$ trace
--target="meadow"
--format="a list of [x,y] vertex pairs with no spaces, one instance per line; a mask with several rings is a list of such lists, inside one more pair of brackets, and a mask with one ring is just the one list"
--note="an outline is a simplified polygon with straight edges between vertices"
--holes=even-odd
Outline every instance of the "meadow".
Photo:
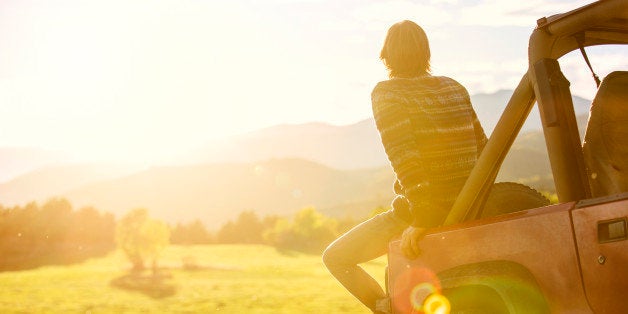
[[[362,305],[345,291],[343,287],[332,278],[323,265],[320,256],[295,252],[281,252],[272,247],[261,245],[216,245],[178,246],[172,245],[165,249],[159,260],[160,272],[154,277],[149,272],[139,275],[129,274],[130,263],[119,250],[101,258],[93,258],[82,263],[66,266],[47,266],[29,270],[0,273],[0,313],[370,313]],[[383,283],[386,261],[383,257],[364,265],[365,269]]]

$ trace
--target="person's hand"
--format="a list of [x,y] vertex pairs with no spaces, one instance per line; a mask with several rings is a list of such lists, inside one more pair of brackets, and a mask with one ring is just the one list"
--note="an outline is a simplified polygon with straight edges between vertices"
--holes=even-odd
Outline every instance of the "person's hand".
[[401,242],[401,249],[404,255],[409,259],[416,259],[421,253],[418,243],[424,236],[426,232],[426,228],[422,228],[414,227],[410,226],[403,232]]

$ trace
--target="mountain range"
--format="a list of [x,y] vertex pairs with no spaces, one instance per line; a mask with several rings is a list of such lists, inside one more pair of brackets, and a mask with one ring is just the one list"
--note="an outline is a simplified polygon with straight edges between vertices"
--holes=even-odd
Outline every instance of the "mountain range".
[[[181,222],[199,218],[209,227],[218,227],[244,210],[252,210],[261,214],[288,215],[306,206],[313,206],[328,215],[362,217],[378,206],[387,206],[392,196],[392,184],[394,177],[383,150],[373,119],[367,119],[350,125],[336,126],[323,123],[312,123],[276,126],[218,141],[210,142],[194,151],[183,153],[177,162],[170,165],[141,168],[131,165],[89,164],[62,164],[59,156],[43,151],[21,149],[14,155],[10,149],[0,150],[0,171],[17,173],[15,177],[0,184],[0,204],[11,206],[58,196],[65,197],[76,206],[91,206],[120,215],[136,207],[147,207],[152,215],[171,223]],[[552,191],[553,184],[537,110],[533,109],[532,113],[506,159],[498,177],[498,181],[520,181],[542,190]],[[492,131],[512,91],[500,91],[490,94],[472,95],[472,101],[487,134]],[[590,101],[574,96],[574,103],[580,122],[586,122]],[[30,159],[32,171],[21,175],[11,165],[19,164],[22,173],[28,168]]]
[[[388,162],[384,151],[373,118],[344,126],[335,126],[323,123],[311,123],[295,125],[280,125],[237,136],[221,141],[215,141],[186,154],[181,160],[190,163],[213,162],[227,162],[231,161],[250,162],[272,158],[302,158],[340,169],[357,169],[387,165]],[[471,96],[472,103],[487,135],[491,133],[512,94],[512,90],[502,90],[489,94],[478,94]],[[535,106],[522,128],[521,133],[538,132],[542,129],[539,112]],[[575,96],[573,101],[576,114],[586,119],[591,101]]]

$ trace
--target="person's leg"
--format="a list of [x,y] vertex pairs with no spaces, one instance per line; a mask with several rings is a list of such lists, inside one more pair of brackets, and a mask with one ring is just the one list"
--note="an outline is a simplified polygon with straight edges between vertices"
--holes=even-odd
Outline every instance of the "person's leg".
[[376,301],[386,297],[385,293],[375,279],[373,278],[358,265],[384,255],[387,251],[389,241],[400,235],[409,224],[394,215],[392,210],[378,215],[358,225],[331,243],[323,254],[323,260],[332,275],[351,293],[359,300],[374,312],[376,311]]

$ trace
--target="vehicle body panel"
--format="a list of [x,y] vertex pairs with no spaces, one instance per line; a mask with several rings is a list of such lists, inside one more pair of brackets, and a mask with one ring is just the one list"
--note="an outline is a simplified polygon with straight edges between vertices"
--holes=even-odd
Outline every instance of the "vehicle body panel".
[[389,292],[394,305],[410,301],[394,299],[399,296],[407,300],[407,294],[402,287],[396,286],[396,282],[402,281],[408,269],[424,268],[436,274],[459,265],[494,260],[506,260],[518,263],[527,268],[535,276],[542,291],[547,297],[552,312],[560,313],[589,312],[581,310],[588,308],[580,275],[576,242],[572,235],[572,228],[570,212],[575,204],[574,202],[530,210],[464,223],[452,228],[446,227],[435,229],[422,240],[421,247],[424,251],[421,257],[415,260],[407,260],[401,252],[398,241],[391,243],[389,254]]
[[[626,222],[628,215],[628,199],[596,204],[572,210],[574,228],[577,235],[577,245],[582,271],[582,275],[589,303],[595,313],[618,313],[626,311],[626,305],[628,293],[628,240],[626,236]],[[615,227],[610,230],[601,227],[610,225]],[[628,198],[626,193],[623,198]],[[605,230],[607,235],[602,234]]]

